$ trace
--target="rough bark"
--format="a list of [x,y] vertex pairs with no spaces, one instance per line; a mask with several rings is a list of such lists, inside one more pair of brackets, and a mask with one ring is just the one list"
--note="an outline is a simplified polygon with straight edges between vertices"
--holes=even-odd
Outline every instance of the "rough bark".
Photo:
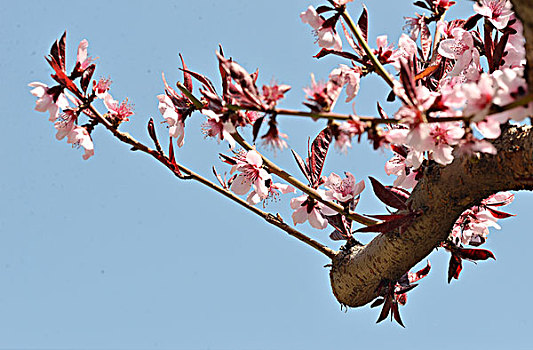
[[[482,155],[478,157],[456,157],[453,163],[445,167],[435,164],[427,168],[422,179],[413,191],[409,202],[412,210],[419,210],[423,212],[402,235],[395,233],[380,234],[366,246],[356,246],[340,251],[333,260],[330,278],[333,292],[339,302],[347,306],[355,307],[365,305],[377,297],[377,289],[382,280],[394,281],[427,256],[447,238],[455,222],[461,213],[495,192],[507,190],[533,190],[533,132],[530,126],[521,127],[508,127],[494,143],[499,152],[495,155]],[[526,48],[529,67],[533,65],[533,2],[529,0],[513,0],[515,10],[524,23],[524,31],[527,43]],[[525,71],[530,85],[530,91],[533,91],[533,68]]]

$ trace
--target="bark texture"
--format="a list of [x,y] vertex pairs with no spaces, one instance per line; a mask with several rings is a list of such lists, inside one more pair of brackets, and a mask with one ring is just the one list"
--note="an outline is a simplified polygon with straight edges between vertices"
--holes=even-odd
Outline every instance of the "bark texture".
[[[478,157],[456,157],[453,163],[445,167],[435,164],[426,169],[423,177],[412,193],[409,203],[412,210],[424,212],[401,235],[392,232],[379,235],[366,246],[357,246],[340,251],[333,260],[330,278],[334,295],[341,304],[352,307],[363,306],[377,297],[377,289],[382,280],[396,280],[428,255],[447,238],[455,222],[462,212],[494,193],[506,190],[533,190],[533,132],[530,126],[521,127],[508,127],[494,143],[499,152],[495,155],[484,154]],[[516,12],[524,24],[524,31],[527,43],[526,48],[529,67],[533,62],[533,0],[512,0]],[[533,91],[533,68],[525,71],[531,91]]]

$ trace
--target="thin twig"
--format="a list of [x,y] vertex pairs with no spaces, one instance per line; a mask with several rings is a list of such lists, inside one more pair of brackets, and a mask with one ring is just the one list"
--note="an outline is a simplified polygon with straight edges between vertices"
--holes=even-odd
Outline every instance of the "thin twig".
[[127,133],[120,131],[112,126],[107,119],[102,116],[91,104],[88,108],[94,115],[97,121],[102,124],[116,137],[121,141],[132,146],[136,150],[141,151],[150,155],[167,167],[176,176],[180,178],[185,174],[186,178],[195,180],[212,189],[263,218],[267,222],[285,231],[290,235],[312,247],[332,259],[336,256],[336,251],[316,241],[304,234],[286,224],[279,214],[275,216],[269,213],[263,211],[249,204],[244,200],[234,194],[230,191],[219,186],[196,173],[181,164],[173,163],[163,154],[143,144],[135,139]]

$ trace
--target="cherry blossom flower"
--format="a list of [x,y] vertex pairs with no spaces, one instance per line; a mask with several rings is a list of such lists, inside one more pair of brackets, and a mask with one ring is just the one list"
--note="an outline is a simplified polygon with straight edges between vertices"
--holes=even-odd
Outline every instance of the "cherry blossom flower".
[[39,82],[33,82],[28,85],[34,88],[29,92],[33,95],[38,98],[36,102],[35,110],[40,112],[44,112],[48,111],[50,115],[49,120],[54,122],[58,117],[61,110],[68,108],[68,101],[64,94],[60,92],[59,87],[49,88],[46,84]]
[[389,44],[388,42],[387,35],[381,35],[376,38],[377,49],[373,50],[373,52],[378,58],[381,63],[389,63],[389,60],[394,51],[393,48],[393,43]]
[[177,142],[178,147],[182,147],[184,143],[184,129],[185,125],[182,119],[176,111],[174,106],[172,102],[166,94],[162,94],[157,96],[159,102],[158,106],[159,110],[169,127],[169,136],[175,138]]
[[120,103],[112,98],[112,97],[108,92],[104,99],[104,103],[108,110],[109,115],[116,121],[119,123],[130,120],[128,117],[134,114],[132,105],[128,104],[128,100],[127,99]]
[[503,58],[504,62],[501,67],[504,68],[522,68],[526,66],[526,62],[525,39],[523,33],[523,25],[521,21],[513,14],[510,19],[510,23],[513,23],[508,27],[514,30],[509,36],[507,43],[504,50],[504,54]]
[[96,85],[94,85],[93,89],[97,98],[101,99],[105,99],[108,93],[108,91],[112,82],[109,78],[100,78]]
[[414,15],[417,17],[404,17],[405,21],[405,24],[402,29],[408,32],[409,37],[414,41],[416,41],[423,26],[425,26],[425,17],[421,15],[417,14]]
[[89,159],[90,157],[94,155],[94,146],[91,138],[86,128],[76,125],[72,131],[68,133],[66,142],[78,147],[83,147],[85,151],[84,155],[81,157],[85,160]]
[[392,52],[391,57],[390,55],[389,60],[396,70],[400,71],[400,60],[403,59],[409,60],[410,59],[417,54],[417,46],[415,42],[406,34],[402,34],[399,40],[398,49]]
[[342,42],[340,37],[338,33],[333,28],[329,27],[322,27],[325,21],[316,11],[313,6],[309,6],[308,9],[300,14],[300,17],[303,22],[308,24],[314,29],[318,39],[317,40],[320,47],[327,48],[333,48],[338,51],[342,50]]
[[360,136],[365,130],[366,124],[360,121],[358,117],[352,115],[352,119],[345,122],[340,123],[334,131],[335,143],[335,148],[343,153],[347,153],[348,148],[352,147],[351,139],[355,136]]
[[80,43],[78,47],[77,53],[76,70],[79,72],[84,72],[93,61],[92,57],[88,57],[87,49],[88,47],[88,41],[84,38]]
[[306,94],[307,94],[306,99],[310,102],[304,102],[304,104],[310,108],[315,112],[328,111],[332,110],[340,94],[342,87],[336,80],[329,80],[326,84],[322,81],[316,82],[315,79],[314,74],[311,74],[312,85],[303,89]]
[[336,86],[342,86],[346,85],[346,93],[347,97],[345,102],[350,102],[356,95],[359,89],[359,84],[361,76],[361,69],[358,67],[351,68],[341,63],[338,68],[336,68],[330,73],[329,77],[330,81],[334,81]]
[[324,229],[328,226],[328,222],[324,215],[334,215],[335,211],[333,211],[329,208],[304,194],[298,197],[291,199],[290,205],[293,210],[295,210],[292,215],[294,225],[303,223],[308,221],[312,227],[319,229]]
[[474,206],[462,213],[454,225],[450,237],[455,244],[479,245],[484,243],[489,232],[489,226],[500,230],[500,226],[496,223],[499,218],[511,216],[513,215],[497,211],[496,207],[507,205],[513,201],[514,195],[508,192],[499,192],[482,201],[479,206]]
[[222,114],[218,114],[211,110],[206,109],[202,109],[200,112],[208,117],[207,121],[202,125],[202,131],[206,137],[212,137],[217,138],[218,142],[225,140],[229,143],[231,149],[235,148],[235,139],[230,135],[236,131],[234,125],[229,121],[221,121]]
[[460,124],[462,123],[446,122],[444,123],[432,123],[431,125],[430,138],[432,142],[432,146],[428,149],[432,152],[433,159],[438,163],[444,165],[450,164],[454,158],[452,154],[453,149],[451,145],[456,145],[464,135],[464,130]]
[[496,29],[502,29],[506,27],[508,22],[510,18],[513,13],[511,9],[512,7],[510,1],[506,0],[478,0],[473,6],[475,12],[489,19],[489,21],[493,24]]
[[396,187],[401,187],[406,189],[413,188],[417,183],[416,177],[417,173],[407,162],[406,158],[399,154],[395,154],[391,159],[386,162],[385,167],[385,171],[387,175],[396,175],[397,177],[393,184]]
[[269,108],[274,108],[279,100],[283,98],[285,93],[292,88],[288,85],[280,85],[273,83],[269,86],[267,85],[263,85],[262,90],[262,94],[261,99],[267,104]]
[[[270,181],[270,185],[268,189],[268,194],[267,198],[271,198],[277,199],[281,195],[279,194],[295,193],[296,189],[290,185],[278,183],[274,183]],[[262,198],[256,190],[252,188],[252,190],[247,198],[247,203],[254,205],[258,203],[262,200],[265,200],[266,198]]]
[[284,133],[279,132],[276,119],[272,116],[269,121],[269,128],[267,132],[261,137],[262,141],[262,145],[267,148],[269,148],[274,151],[274,153],[278,150],[282,150],[288,147],[287,143],[284,139],[288,139],[288,135]]
[[479,51],[475,48],[472,34],[462,28],[457,27],[452,29],[451,33],[454,39],[446,39],[441,41],[437,52],[444,57],[456,60],[455,64],[452,70],[449,74],[453,77],[465,72],[473,63],[475,71],[475,67],[479,67]]
[[359,195],[363,191],[365,187],[364,181],[362,179],[360,182],[356,183],[355,177],[349,172],[345,172],[345,179],[342,178],[338,175],[334,173],[330,174],[325,181],[324,186],[330,190],[325,192],[325,198],[329,200],[336,200],[341,203],[347,202]]
[[271,176],[266,170],[262,168],[263,162],[262,158],[254,149],[244,154],[240,154],[236,159],[237,163],[232,167],[231,172],[240,171],[240,172],[231,184],[231,190],[239,195],[244,195],[253,187],[255,194],[251,196],[257,195],[261,199],[267,198],[269,194],[269,186],[266,184],[271,182]]
[[456,154],[460,156],[471,156],[479,152],[479,153],[496,154],[497,150],[494,145],[489,142],[485,140],[480,140],[476,138],[470,133],[465,136],[465,138],[461,139],[456,148]]

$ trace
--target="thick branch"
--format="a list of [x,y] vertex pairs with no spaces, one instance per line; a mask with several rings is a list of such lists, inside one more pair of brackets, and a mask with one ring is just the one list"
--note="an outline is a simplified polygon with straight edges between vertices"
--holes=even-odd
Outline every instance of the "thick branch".
[[422,210],[423,214],[401,235],[394,233],[381,234],[364,247],[356,247],[341,253],[333,260],[333,265],[330,275],[334,294],[341,303],[353,307],[365,305],[376,297],[378,286],[383,279],[395,280],[428,255],[447,238],[456,220],[463,211],[477,204],[483,199],[499,191],[533,189],[533,133],[530,125],[521,127],[509,127],[494,143],[499,152],[495,155],[484,154],[479,157],[456,157],[453,163],[445,167],[434,164],[427,168],[422,179],[413,191],[409,202],[413,211]]

